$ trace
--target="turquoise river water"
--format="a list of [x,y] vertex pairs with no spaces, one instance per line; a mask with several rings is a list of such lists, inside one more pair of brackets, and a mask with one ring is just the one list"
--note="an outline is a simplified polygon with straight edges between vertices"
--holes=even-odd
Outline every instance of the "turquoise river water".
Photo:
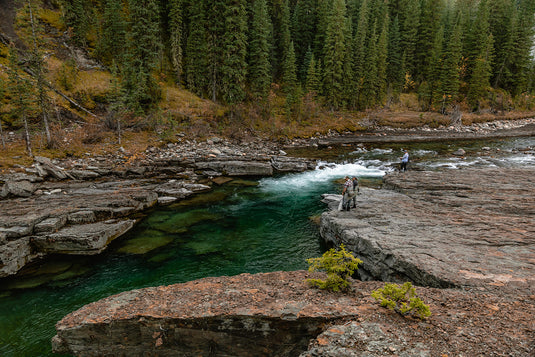
[[[387,144],[376,146],[346,146],[317,151],[295,152],[300,155],[317,157],[322,161],[316,170],[255,181],[234,181],[178,204],[152,210],[130,233],[113,242],[103,254],[95,257],[53,257],[32,267],[13,279],[0,280],[0,356],[52,356],[50,340],[55,334],[54,324],[67,314],[86,304],[116,293],[139,288],[184,282],[205,277],[274,271],[307,269],[306,258],[320,256],[325,249],[321,244],[317,226],[310,219],[327,209],[320,201],[322,193],[339,193],[337,181],[347,175],[358,175],[364,185],[377,186],[386,172],[394,169],[403,148],[410,149],[412,165],[432,169],[440,167],[454,169],[464,166],[482,166],[535,165],[535,158],[532,153],[515,150],[535,146],[535,137],[481,142]],[[457,147],[463,147],[468,153],[465,159],[452,157],[450,153]],[[481,150],[487,146],[492,150]]]

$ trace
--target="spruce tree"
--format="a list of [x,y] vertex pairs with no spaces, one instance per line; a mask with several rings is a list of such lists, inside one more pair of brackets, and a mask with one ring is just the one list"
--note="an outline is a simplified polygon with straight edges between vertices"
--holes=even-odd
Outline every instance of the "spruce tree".
[[345,103],[345,85],[347,78],[344,71],[346,57],[347,45],[346,32],[344,28],[341,24],[346,24],[346,7],[345,0],[334,0],[332,12],[327,26],[326,39],[324,50],[325,54],[324,61],[324,92],[327,103],[333,111],[342,108]]
[[292,19],[292,32],[298,67],[298,76],[300,80],[304,80],[309,64],[305,57],[314,44],[314,40],[316,33],[317,20],[316,7],[316,0],[301,0],[296,3]]
[[26,149],[29,156],[33,157],[28,120],[28,114],[31,108],[32,102],[31,98],[33,97],[31,82],[27,77],[21,75],[22,69],[19,63],[17,51],[14,45],[11,45],[9,49],[9,67],[8,72],[10,93],[13,98],[13,108],[12,112],[14,116],[21,119],[24,130],[24,137],[26,145]]
[[170,49],[171,59],[176,83],[180,84],[182,79],[183,71],[183,40],[184,34],[183,17],[184,7],[183,0],[171,0],[169,4],[169,25]]
[[510,83],[512,79],[512,73],[509,72],[510,65],[514,51],[514,31],[517,21],[517,12],[514,4],[514,0],[489,0],[490,13],[489,18],[489,25],[494,41],[494,57],[491,82],[494,87],[503,87],[506,83]]
[[128,33],[127,40],[128,49],[126,57],[126,64],[124,70],[123,90],[125,94],[126,106],[138,113],[152,108],[160,98],[160,92],[159,87],[153,76],[153,72],[157,65],[161,47],[161,41],[159,21],[159,7],[155,0],[130,0],[129,4],[130,18],[130,32]]
[[206,1],[206,15],[204,25],[206,27],[207,35],[206,49],[207,57],[207,61],[208,89],[210,93],[211,100],[215,102],[219,99],[219,95],[223,92],[222,88],[224,84],[221,78],[221,70],[223,66],[223,61],[225,57],[224,48],[222,44],[225,40],[225,25],[226,19],[220,14],[226,14],[227,3],[223,0]]
[[440,27],[440,24],[443,11],[443,0],[421,0],[421,12],[420,16],[415,53],[415,61],[414,74],[416,82],[420,82],[427,80],[426,75],[429,71],[429,67],[434,65],[431,62],[431,52],[432,47],[428,46],[434,42],[436,34]]
[[462,55],[462,31],[460,21],[457,22],[449,39],[444,56],[445,59],[443,65],[441,76],[441,82],[440,93],[442,94],[441,111],[443,113],[447,112],[447,108],[452,102],[456,101],[459,93],[460,81],[460,70]]
[[189,2],[188,10],[189,28],[186,46],[185,60],[186,83],[187,88],[194,93],[200,96],[205,96],[208,92],[208,82],[209,78],[208,65],[208,38],[205,24],[206,20],[204,8],[204,0],[194,1]]
[[386,97],[387,87],[387,65],[388,43],[388,18],[386,18],[386,21],[383,21],[383,27],[379,36],[377,46],[377,80],[376,84],[377,90],[376,103],[380,105],[380,104],[384,103]]
[[87,35],[89,31],[90,27],[90,19],[87,15],[91,12],[85,7],[85,0],[63,0],[64,8],[65,8],[64,15],[64,20],[67,25],[73,30],[73,38],[75,43],[81,46],[87,46]]
[[270,31],[271,25],[268,13],[266,0],[255,0],[253,4],[253,16],[249,43],[250,47],[249,52],[249,68],[248,75],[251,91],[254,98],[259,97],[264,99],[267,97],[271,83],[271,65],[269,59],[269,55],[270,51],[269,42]]
[[400,0],[400,11],[399,15],[401,43],[403,55],[403,61],[402,66],[405,72],[405,75],[414,76],[415,69],[417,37],[420,17],[420,10],[419,1],[409,0]]
[[97,45],[97,51],[100,58],[103,62],[109,65],[114,61],[121,63],[123,59],[124,48],[126,39],[126,22],[123,15],[122,0],[110,0],[105,2],[103,18],[101,28],[101,35]]
[[363,0],[360,5],[358,16],[358,23],[352,26],[357,28],[352,40],[352,90],[350,94],[350,105],[356,107],[359,102],[360,92],[364,83],[366,56],[366,46],[368,34],[368,21],[369,15],[368,0]]
[[378,75],[378,51],[377,47],[378,39],[376,32],[376,23],[372,27],[366,49],[366,61],[364,67],[362,89],[359,94],[359,108],[364,109],[375,106],[378,95],[377,89]]
[[532,58],[531,53],[533,47],[533,43],[535,28],[535,3],[531,0],[520,0],[518,3],[518,20],[514,29],[514,41],[513,54],[511,66],[511,71],[513,74],[513,79],[510,90],[514,96],[518,95],[527,90],[530,66],[530,62]]
[[283,90],[286,96],[286,102],[287,114],[290,115],[292,111],[294,104],[298,102],[300,98],[300,89],[297,77],[296,61],[293,41],[291,41],[289,45],[289,49],[285,52],[288,52],[283,65]]
[[478,5],[474,19],[468,31],[466,31],[466,39],[464,42],[464,52],[467,59],[466,79],[470,84],[471,78],[477,62],[481,70],[481,61],[479,60],[484,52],[489,53],[484,55],[484,60],[486,56],[490,59],[492,49],[488,42],[491,35],[490,33],[489,18],[489,9],[487,0],[481,0]]
[[321,76],[319,72],[319,67],[314,57],[313,53],[311,53],[311,57],[308,68],[306,80],[306,88],[307,92],[312,93],[316,95],[321,92]]
[[393,96],[396,97],[401,90],[403,85],[403,78],[404,74],[402,68],[402,55],[400,39],[399,24],[398,17],[395,17],[389,29],[388,47],[387,68],[387,81],[391,91],[393,92]]
[[[443,61],[443,57],[444,30],[444,26],[442,26],[437,32],[433,41],[430,53],[429,64],[426,68],[426,72],[424,73],[425,81],[419,91],[420,99],[423,110],[431,110],[436,102],[440,103],[442,98],[438,92],[440,87],[441,71]],[[440,96],[440,98],[436,97]]]
[[245,5],[245,0],[227,0],[224,17],[226,19],[223,39],[223,53],[221,73],[222,93],[222,98],[225,103],[233,105],[239,103],[245,98],[246,60],[247,41],[246,37],[247,23]]

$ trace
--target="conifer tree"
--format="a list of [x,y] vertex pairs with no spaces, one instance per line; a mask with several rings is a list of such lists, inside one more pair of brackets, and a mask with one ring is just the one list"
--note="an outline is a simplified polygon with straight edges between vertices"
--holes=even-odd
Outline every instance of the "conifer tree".
[[176,83],[181,83],[183,72],[183,39],[184,35],[183,20],[184,5],[182,0],[171,0],[169,4],[169,25],[170,47],[171,59],[175,76]]
[[186,47],[185,62],[186,82],[187,88],[196,94],[204,97],[208,91],[208,49],[207,47],[208,41],[205,23],[206,19],[205,17],[204,4],[204,0],[191,1],[188,8],[189,28]]
[[387,36],[388,38],[388,18],[386,18],[382,25],[382,29],[378,39],[377,46],[377,80],[376,84],[377,88],[377,104],[382,104],[386,96],[387,86],[387,65],[388,43]]
[[87,39],[86,37],[89,31],[90,25],[90,20],[88,16],[89,11],[85,8],[85,0],[64,0],[65,12],[64,14],[65,18],[65,22],[73,31],[73,38],[75,43],[81,46],[87,46]]
[[419,82],[426,80],[426,74],[429,73],[429,67],[433,65],[430,60],[431,56],[429,44],[433,44],[437,32],[439,28],[443,10],[443,0],[421,0],[421,11],[417,36],[417,41],[415,53],[415,79]]
[[375,105],[378,95],[377,89],[378,73],[378,53],[377,46],[378,38],[376,32],[376,22],[372,27],[366,50],[366,61],[364,67],[362,89],[359,95],[359,108],[364,109]]
[[354,25],[357,29],[352,41],[352,86],[350,105],[354,107],[358,105],[361,90],[364,82],[366,57],[366,46],[368,34],[368,21],[369,15],[368,0],[363,0],[360,5],[358,16],[358,23]]
[[346,24],[346,7],[345,0],[334,0],[332,11],[327,27],[325,48],[324,49],[325,55],[324,59],[325,63],[324,76],[324,89],[326,101],[332,110],[339,109],[343,107],[345,103],[344,96],[345,84],[347,79],[344,71],[347,47],[346,30],[339,24]]
[[304,80],[309,64],[305,57],[313,46],[316,33],[316,24],[317,20],[316,9],[316,0],[301,0],[296,3],[293,14],[292,21],[292,32],[298,67],[298,76],[300,80]]
[[399,16],[401,41],[403,56],[403,61],[402,66],[405,72],[412,77],[414,75],[415,63],[415,56],[417,40],[417,33],[419,25],[420,12],[419,1],[409,0],[400,0],[400,12]]
[[126,22],[124,18],[122,4],[121,0],[110,0],[105,2],[103,18],[101,28],[101,36],[98,43],[97,52],[105,64],[110,64],[114,61],[121,63],[126,39]]
[[442,25],[435,35],[431,48],[430,54],[429,63],[424,74],[425,81],[419,89],[419,95],[423,110],[428,110],[432,108],[434,103],[438,101],[440,104],[441,98],[437,98],[439,87],[440,89],[440,77],[443,60],[444,27]]
[[218,95],[222,93],[222,87],[221,70],[223,66],[224,54],[224,46],[222,46],[225,34],[225,23],[226,19],[220,14],[226,14],[226,4],[224,0],[206,1],[206,20],[204,24],[206,28],[207,34],[206,50],[207,56],[208,84],[211,100],[215,102],[219,99]]
[[394,96],[401,91],[403,83],[402,57],[400,40],[399,25],[398,17],[395,17],[389,29],[388,47],[387,68],[387,78],[388,84],[393,92]]
[[292,111],[293,106],[299,100],[300,94],[300,89],[297,77],[296,63],[294,45],[292,40],[289,45],[283,67],[283,89],[286,96],[286,102],[287,114],[290,115]]
[[253,4],[253,17],[249,45],[250,45],[249,54],[249,80],[251,91],[254,97],[266,98],[268,94],[271,83],[271,65],[269,59],[270,47],[269,49],[270,21],[268,13],[266,0],[255,0]]
[[512,60],[514,45],[514,31],[517,21],[517,14],[515,5],[513,0],[490,0],[489,5],[489,25],[494,41],[494,57],[491,81],[494,87],[504,86],[505,83],[510,83],[512,75],[509,71],[509,65]]
[[332,11],[332,0],[317,0],[317,19],[316,32],[314,40],[313,50],[315,57],[319,60],[324,58],[325,52],[324,48],[326,41],[327,33],[327,29],[329,21],[330,16]]
[[236,104],[242,101],[245,96],[246,60],[247,41],[246,37],[247,23],[245,5],[245,0],[227,0],[224,17],[226,19],[223,39],[223,53],[221,73],[222,95],[224,102],[228,104]]
[[445,59],[441,73],[441,85],[440,92],[442,95],[441,110],[444,114],[447,110],[447,106],[456,100],[458,95],[460,83],[460,68],[462,56],[462,31],[460,21],[457,21],[449,40],[447,46],[444,56]]
[[535,30],[535,2],[532,0],[521,0],[517,2],[518,10],[518,19],[513,33],[515,45],[513,49],[513,54],[511,66],[511,71],[513,74],[513,80],[509,90],[516,96],[526,90],[529,76],[530,59],[532,58],[531,53],[534,42],[533,42]]
[[149,109],[155,105],[160,96],[160,92],[159,87],[153,76],[153,72],[157,64],[161,46],[161,41],[159,22],[159,9],[156,0],[130,0],[129,4],[130,18],[130,31],[127,37],[128,48],[124,73],[123,89],[125,94],[126,106],[138,113]]
[[14,99],[13,102],[14,107],[13,112],[14,116],[21,119],[24,129],[24,137],[26,145],[26,149],[29,156],[33,157],[28,120],[28,114],[31,108],[32,100],[32,87],[29,79],[21,75],[22,69],[19,63],[16,48],[12,44],[9,49],[9,68],[8,72],[10,93]]
[[309,62],[306,80],[306,88],[307,92],[317,94],[321,92],[321,77],[319,71],[319,67],[311,50],[311,58]]
[[489,9],[487,0],[481,0],[478,5],[476,13],[472,24],[468,31],[466,31],[466,38],[464,42],[464,47],[463,49],[466,55],[467,61],[466,80],[470,83],[473,72],[477,61],[481,70],[481,62],[480,60],[482,53],[487,52],[483,58],[487,57],[490,59],[492,49],[488,42],[490,37],[489,20]]
[[34,18],[34,11],[32,2],[29,0],[27,1],[30,23],[32,31],[32,47],[30,53],[30,67],[35,77],[37,94],[37,103],[41,111],[41,115],[43,120],[43,124],[47,145],[49,148],[52,144],[52,140],[49,125],[49,115],[50,99],[48,93],[48,89],[46,77],[45,77],[47,69],[43,58],[43,54],[41,50],[38,41],[37,33],[40,32],[37,27],[38,27]]

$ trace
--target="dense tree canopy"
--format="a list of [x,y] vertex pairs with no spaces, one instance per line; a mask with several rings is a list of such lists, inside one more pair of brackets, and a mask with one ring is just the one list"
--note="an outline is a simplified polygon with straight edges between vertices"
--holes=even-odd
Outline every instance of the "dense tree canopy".
[[174,72],[172,76],[177,84],[202,96],[224,104],[235,104],[253,98],[265,98],[272,82],[281,84],[282,94],[296,96],[300,88],[311,91],[328,107],[334,109],[363,109],[382,106],[394,100],[403,91],[417,91],[423,109],[447,111],[450,104],[465,101],[476,111],[482,101],[491,101],[495,90],[505,91],[513,96],[534,91],[534,61],[532,54],[535,19],[535,2],[531,0],[257,0],[127,0],[63,0],[65,20],[73,30],[73,39],[78,45],[88,47],[106,65],[117,64],[123,85],[124,103],[137,109],[148,109],[158,98],[157,83],[149,77],[157,70]]

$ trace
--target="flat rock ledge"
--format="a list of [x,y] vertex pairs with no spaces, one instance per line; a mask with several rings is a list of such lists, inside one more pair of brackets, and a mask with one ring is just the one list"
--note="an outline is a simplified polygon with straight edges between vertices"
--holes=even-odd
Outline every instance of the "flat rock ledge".
[[15,275],[30,263],[51,254],[92,255],[100,253],[105,250],[110,242],[132,228],[142,213],[153,206],[171,204],[199,192],[209,190],[213,184],[218,185],[238,177],[261,177],[287,172],[301,172],[315,167],[315,161],[288,157],[283,153],[267,147],[232,146],[222,139],[213,138],[205,143],[200,143],[185,141],[180,144],[171,144],[162,149],[148,148],[141,159],[134,158],[124,151],[109,157],[94,157],[72,160],[54,160],[44,157],[36,157],[34,164],[23,172],[0,175],[0,275],[0,279]]
[[357,200],[357,209],[347,212],[334,209],[335,203],[330,204],[333,209],[322,214],[320,233],[325,241],[336,246],[343,244],[364,261],[358,269],[361,279],[402,282],[411,281],[422,286],[476,288],[486,291],[497,291],[501,294],[535,294],[535,168],[512,169],[496,168],[432,171],[411,171],[404,173],[393,173],[385,176],[383,189],[363,189]]
[[503,298],[487,294],[449,289],[417,288],[418,295],[429,305],[433,315],[425,321],[399,315],[379,306],[370,295],[371,291],[381,287],[384,283],[353,281],[351,291],[344,293],[333,293],[309,287],[305,279],[324,276],[303,271],[295,271],[206,278],[181,284],[148,288],[124,292],[87,305],[63,318],[56,326],[57,334],[52,340],[53,352],[78,356],[260,356],[338,357],[343,356],[461,356],[528,356],[535,351],[535,298]]

